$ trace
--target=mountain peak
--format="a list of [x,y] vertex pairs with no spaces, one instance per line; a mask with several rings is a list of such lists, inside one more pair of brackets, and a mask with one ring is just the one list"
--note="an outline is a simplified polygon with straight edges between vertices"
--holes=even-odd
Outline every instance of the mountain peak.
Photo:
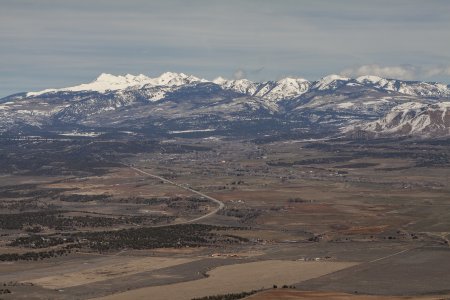
[[[136,76],[131,74],[127,74],[124,76],[119,75],[117,76],[110,74],[106,73],[102,73],[97,79],[88,84],[84,84],[77,86],[78,87],[89,88],[89,84],[92,90],[102,91],[111,90],[115,90],[124,88],[136,85],[142,85],[148,83],[152,79],[142,74]],[[75,89],[77,87],[74,87],[71,89]]]
[[330,74],[332,75],[328,75],[322,78],[318,81],[316,83],[313,88],[317,88],[319,90],[324,90],[328,89],[335,88],[337,84],[337,81],[347,81],[351,79],[340,75],[334,74]]
[[46,93],[59,92],[67,92],[90,91],[104,93],[108,91],[112,91],[125,89],[133,87],[141,88],[145,85],[160,86],[164,85],[171,86],[178,86],[180,85],[198,82],[205,82],[205,79],[201,79],[191,75],[189,76],[183,73],[165,72],[158,77],[152,78],[142,74],[137,75],[127,74],[123,76],[121,75],[114,75],[107,73],[101,73],[93,82],[82,84],[75,86],[57,89],[48,89],[41,91],[27,93],[27,97],[35,97]]
[[228,80],[221,76],[220,76],[216,78],[212,81],[212,82],[219,85],[225,84]]
[[192,75],[187,75],[183,73],[167,72],[163,73],[159,77],[155,78],[153,84],[156,85],[163,85],[176,86],[180,85],[193,83],[198,82],[205,82],[208,80],[202,79],[201,79]]
[[[106,81],[116,79],[118,76],[113,75],[109,73],[101,73],[97,78],[95,81]],[[127,76],[129,75],[131,74],[127,74]]]
[[158,77],[157,78],[161,80],[170,80],[176,78],[187,78],[188,76],[186,74],[182,73],[168,72],[164,72]]
[[357,78],[356,77],[356,81],[361,83],[364,82],[377,83],[385,79],[383,78],[378,76],[370,75],[363,75],[365,76],[361,76]]

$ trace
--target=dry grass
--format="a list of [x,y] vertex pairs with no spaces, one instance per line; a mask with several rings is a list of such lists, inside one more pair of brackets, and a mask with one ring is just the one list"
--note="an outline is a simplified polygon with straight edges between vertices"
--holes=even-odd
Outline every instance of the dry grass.
[[274,284],[282,285],[285,284],[292,284],[314,278],[346,268],[355,265],[355,263],[347,262],[312,262],[292,261],[269,260],[265,261],[246,263],[219,267],[209,272],[209,277],[198,280],[167,285],[143,288],[116,294],[98,299],[105,300],[128,299],[134,300],[141,299],[150,299],[150,294],[152,300],[163,300],[168,299],[175,300],[190,299],[197,297],[220,294],[235,293],[248,290],[266,288],[270,287]]
[[446,299],[445,296],[434,296],[412,297],[388,296],[376,296],[362,295],[341,293],[329,292],[317,292],[303,291],[281,290],[269,290],[250,296],[244,299],[253,300],[435,300]]
[[124,258],[125,262],[117,262],[108,266],[89,268],[76,272],[60,273],[53,276],[48,276],[30,280],[28,281],[46,288],[58,289],[81,285],[110,279],[135,274],[142,272],[155,270],[194,261],[196,259],[180,258],[170,258],[149,257],[135,259],[137,258],[128,259]]

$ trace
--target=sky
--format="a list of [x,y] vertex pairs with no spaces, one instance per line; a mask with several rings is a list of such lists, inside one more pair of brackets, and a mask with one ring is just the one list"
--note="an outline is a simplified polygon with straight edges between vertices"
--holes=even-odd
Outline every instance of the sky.
[[64,87],[92,81],[101,73],[122,74],[143,74],[154,77],[166,71],[181,72],[212,80],[220,75],[226,78],[246,78],[256,81],[275,80],[289,76],[316,80],[329,74],[338,74],[350,77],[372,75],[409,80],[423,80],[450,83],[450,1],[446,0],[223,0],[20,0],[0,0],[0,97],[19,92]]

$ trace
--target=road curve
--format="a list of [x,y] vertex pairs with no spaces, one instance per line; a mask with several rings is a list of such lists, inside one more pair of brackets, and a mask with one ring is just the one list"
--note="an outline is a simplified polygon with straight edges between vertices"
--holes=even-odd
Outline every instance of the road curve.
[[190,220],[181,222],[177,222],[176,224],[184,224],[197,222],[207,218],[215,214],[220,210],[224,208],[225,206],[223,202],[217,199],[195,190],[172,181],[158,175],[152,174],[142,170],[130,165],[124,164],[126,163],[121,163],[121,164],[138,172],[145,175],[158,179],[162,181],[183,189],[203,197],[216,203],[219,206],[207,214]]

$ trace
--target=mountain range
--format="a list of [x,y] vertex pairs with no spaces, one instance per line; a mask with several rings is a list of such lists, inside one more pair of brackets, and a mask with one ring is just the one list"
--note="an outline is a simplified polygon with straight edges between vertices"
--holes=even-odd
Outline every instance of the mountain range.
[[376,76],[363,76],[356,78],[348,78],[337,75],[328,75],[316,81],[289,77],[276,81],[254,82],[246,79],[228,80],[220,77],[211,81],[182,73],[167,72],[156,78],[139,75],[116,76],[109,74],[102,74],[92,82],[65,88],[19,93],[0,99],[0,131],[3,135],[16,134],[98,135],[118,134],[160,136],[186,135],[259,136],[284,135],[316,137],[346,136],[356,138],[373,138],[391,136],[409,136],[425,138],[450,136],[450,86],[446,84],[381,78]]

